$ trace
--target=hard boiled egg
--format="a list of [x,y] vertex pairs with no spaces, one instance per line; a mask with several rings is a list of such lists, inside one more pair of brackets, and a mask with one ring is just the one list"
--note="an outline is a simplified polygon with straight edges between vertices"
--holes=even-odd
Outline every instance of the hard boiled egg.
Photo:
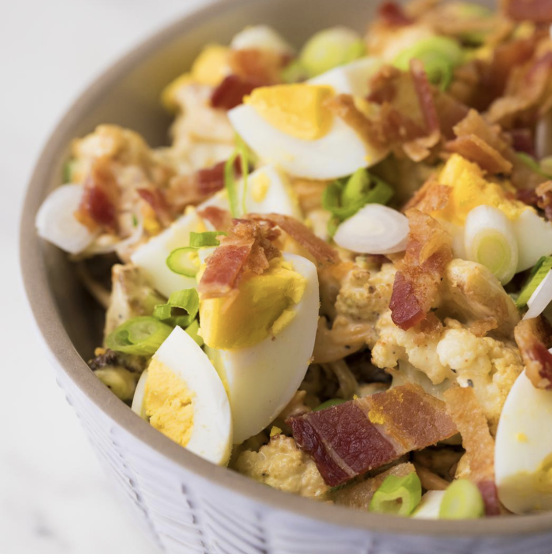
[[52,243],[70,254],[77,254],[85,250],[96,238],[97,233],[93,233],[84,225],[77,220],[74,214],[78,210],[85,187],[81,184],[67,184],[55,189],[46,199],[41,206],[36,217],[36,225],[39,236]]
[[419,505],[414,512],[411,517],[421,519],[439,519],[439,514],[440,508],[445,492],[444,490],[430,490],[423,495]]
[[[175,248],[189,246],[190,232],[201,232],[207,230],[214,230],[208,222],[203,220],[197,213],[211,205],[228,211],[230,208],[226,191],[221,191],[211,198],[177,220],[167,229],[136,250],[131,257],[132,262],[143,270],[152,286],[167,297],[175,291],[197,286],[196,279],[177,274],[167,268],[166,259]],[[291,216],[301,219],[301,213],[297,197],[285,175],[273,165],[267,165],[261,167],[248,176],[245,203],[248,213],[277,213]],[[239,204],[243,204],[244,185],[241,180],[238,187]]]
[[508,395],[499,421],[495,446],[495,472],[499,498],[506,508],[517,514],[525,514],[535,512],[552,510],[552,427],[548,424],[552,419],[552,391],[534,388],[524,371],[517,379]]
[[251,284],[242,283],[239,293],[232,304],[224,309],[219,299],[202,300],[200,309],[201,331],[207,346],[206,352],[216,368],[226,387],[231,405],[234,429],[234,443],[238,444],[258,433],[273,421],[290,400],[303,380],[312,355],[318,320],[319,300],[319,288],[316,268],[312,262],[294,254],[283,254],[283,260],[276,263],[265,274],[251,278]]
[[154,355],[147,371],[143,393],[143,401],[136,400],[136,409],[140,412],[144,412],[151,425],[175,442],[207,460],[219,465],[226,465],[230,456],[232,441],[232,417],[227,395],[221,380],[207,356],[191,337],[181,327],[176,327]]
[[257,88],[245,99],[245,103],[228,112],[229,119],[235,130],[264,161],[278,165],[294,176],[315,179],[332,179],[352,174],[357,169],[375,164],[387,155],[387,151],[375,148],[364,141],[356,131],[342,119],[331,112],[323,103],[335,93],[331,87],[311,84],[293,84]]

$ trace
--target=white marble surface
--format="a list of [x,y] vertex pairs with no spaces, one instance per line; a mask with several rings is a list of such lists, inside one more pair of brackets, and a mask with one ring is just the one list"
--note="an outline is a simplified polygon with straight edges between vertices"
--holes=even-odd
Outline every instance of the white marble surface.
[[73,413],[55,384],[52,370],[48,366],[33,334],[18,272],[17,241],[19,210],[34,161],[53,127],[73,99],[108,64],[164,23],[204,2],[200,0],[19,0],[2,3],[0,23],[0,250],[2,258],[0,278],[0,345],[2,353],[0,392],[2,419],[0,426],[0,554],[153,554],[158,551],[148,544],[115,498]]

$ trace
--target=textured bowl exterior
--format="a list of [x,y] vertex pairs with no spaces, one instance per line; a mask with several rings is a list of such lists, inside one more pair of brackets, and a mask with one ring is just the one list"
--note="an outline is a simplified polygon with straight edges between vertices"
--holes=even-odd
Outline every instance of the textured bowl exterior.
[[35,214],[46,193],[61,182],[61,170],[71,138],[85,134],[100,123],[111,122],[137,129],[154,145],[162,144],[169,120],[159,109],[157,100],[161,87],[187,67],[202,45],[216,37],[222,43],[247,24],[268,22],[297,44],[318,29],[340,22],[359,28],[370,16],[375,6],[363,0],[233,0],[219,0],[210,6],[177,22],[139,46],[97,80],[71,108],[50,139],[38,163],[31,182],[23,212],[21,230],[21,264],[27,295],[42,339],[60,385],[78,417],[116,490],[132,511],[140,529],[166,553],[249,554],[422,554],[439,551],[449,554],[550,554],[552,550],[552,515],[544,515],[465,522],[423,521],[374,515],[318,503],[270,489],[229,470],[211,465],[175,444],[146,424],[99,382],[85,363],[100,340],[102,313],[81,288],[66,255],[39,240],[34,229]]

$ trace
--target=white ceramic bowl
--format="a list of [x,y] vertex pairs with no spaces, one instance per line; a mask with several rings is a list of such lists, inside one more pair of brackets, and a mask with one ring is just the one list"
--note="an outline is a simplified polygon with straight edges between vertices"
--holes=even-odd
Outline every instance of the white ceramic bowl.
[[474,554],[550,554],[552,550],[552,514],[455,522],[414,520],[376,515],[320,503],[273,490],[227,469],[209,464],[173,443],[134,414],[99,381],[85,363],[100,340],[102,313],[82,289],[65,255],[37,238],[33,222],[38,208],[48,192],[61,183],[61,173],[71,139],[85,134],[101,123],[116,123],[139,131],[154,147],[165,142],[169,120],[157,102],[161,88],[190,64],[202,45],[210,41],[228,42],[234,34],[248,24],[265,23],[273,26],[291,41],[300,44],[315,31],[338,23],[361,29],[372,16],[377,2],[366,0],[220,0],[180,20],[150,38],[105,72],[72,106],[51,137],[38,162],[30,184],[22,218],[21,253],[23,275],[30,305],[57,377],[114,485],[134,512],[138,527],[167,553],[322,554],[424,554],[431,552]]

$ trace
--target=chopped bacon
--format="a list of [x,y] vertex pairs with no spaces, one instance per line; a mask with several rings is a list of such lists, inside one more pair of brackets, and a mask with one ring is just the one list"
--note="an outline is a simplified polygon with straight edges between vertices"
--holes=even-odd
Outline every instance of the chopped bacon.
[[228,59],[232,74],[245,79],[263,83],[267,85],[271,85],[281,83],[281,72],[290,60],[290,57],[275,51],[254,49],[241,49],[239,50],[231,50],[229,54]]
[[94,162],[84,182],[84,192],[78,209],[75,213],[75,217],[84,225],[92,231],[100,229],[112,233],[116,233],[118,227],[117,218],[117,203],[119,195],[119,191],[117,182],[110,168],[105,160],[99,159]]
[[160,224],[164,227],[168,227],[172,222],[174,218],[168,205],[162,190],[151,188],[142,188],[137,190],[137,192],[143,200],[149,204],[153,210]]
[[411,328],[424,320],[429,312],[444,275],[447,264],[452,260],[451,238],[449,234],[443,230],[436,220],[416,209],[411,209],[406,212],[410,225],[410,233],[405,255],[399,263],[399,269],[395,278],[390,304],[393,322],[404,330]]
[[292,429],[293,436],[298,446],[313,458],[325,482],[331,486],[337,486],[371,470],[396,460],[401,456],[413,450],[421,449],[453,436],[457,432],[455,425],[446,413],[444,403],[425,392],[420,386],[408,384],[366,397],[350,401],[340,405],[287,420]]
[[552,0],[501,0],[501,9],[511,18],[517,21],[532,21],[536,23],[552,23]]
[[234,219],[227,236],[220,239],[220,245],[207,260],[207,266],[199,284],[198,289],[203,298],[215,298],[229,295],[238,288],[241,279],[247,270],[261,275],[269,266],[270,260],[281,255],[280,251],[271,243],[280,235],[278,231],[268,223],[249,220]]
[[250,214],[251,218],[258,221],[265,221],[278,226],[308,252],[319,264],[322,267],[340,262],[339,256],[336,250],[327,243],[318,237],[300,221],[290,216],[272,213],[270,214]]
[[417,59],[412,59],[410,63],[410,72],[418,99],[420,108],[423,115],[427,132],[431,133],[435,132],[439,132],[440,128],[431,86],[429,83],[425,69],[421,61]]
[[536,388],[548,389],[552,389],[552,355],[546,347],[550,345],[552,336],[552,329],[545,317],[539,316],[540,317],[523,320],[515,327],[514,332],[515,339],[520,351],[526,370],[527,376]]
[[232,221],[230,213],[226,210],[215,206],[209,206],[197,212],[199,216],[208,221],[216,230],[221,231],[225,231],[231,227]]
[[438,184],[433,175],[421,188],[417,190],[413,196],[404,207],[403,211],[415,208],[424,213],[429,214],[434,211],[441,210],[445,208],[449,200],[452,188],[448,186]]
[[387,1],[380,4],[378,11],[378,16],[386,25],[395,27],[409,25],[413,23],[413,21],[405,12],[402,6],[392,1]]
[[455,152],[467,159],[478,164],[484,170],[490,174],[509,174],[512,169],[512,164],[505,159],[500,153],[477,135],[471,134],[472,135],[462,136],[446,144],[446,149],[451,152]]
[[453,387],[444,393],[447,411],[455,424],[462,437],[462,442],[469,462],[470,478],[479,488],[484,501],[487,516],[499,515],[499,504],[495,482],[494,467],[494,441],[490,433],[487,420],[472,388]]
[[461,120],[465,118],[469,111],[468,107],[450,95],[445,93],[440,93],[435,98],[435,107],[441,132],[444,138],[449,139],[454,138],[454,134],[453,129]]
[[263,86],[263,82],[257,79],[241,77],[237,75],[229,75],[215,88],[211,96],[210,102],[212,107],[228,110],[232,109],[242,103],[244,96],[248,95],[257,87]]
[[527,128],[520,128],[518,129],[512,129],[505,132],[505,135],[510,137],[512,148],[517,152],[522,152],[535,157],[535,145],[532,131]]

